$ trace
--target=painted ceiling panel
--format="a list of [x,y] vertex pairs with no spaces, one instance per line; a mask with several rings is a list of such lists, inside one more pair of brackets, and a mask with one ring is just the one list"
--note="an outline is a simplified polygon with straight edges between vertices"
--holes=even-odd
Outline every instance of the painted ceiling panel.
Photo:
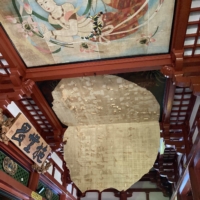
[[168,53],[169,47],[174,6],[175,0],[85,0],[81,1],[77,0],[0,0],[1,5],[0,12],[0,20],[2,24],[25,63],[28,67],[32,67],[65,63],[69,63],[94,60],[142,55],[148,55],[162,53]]

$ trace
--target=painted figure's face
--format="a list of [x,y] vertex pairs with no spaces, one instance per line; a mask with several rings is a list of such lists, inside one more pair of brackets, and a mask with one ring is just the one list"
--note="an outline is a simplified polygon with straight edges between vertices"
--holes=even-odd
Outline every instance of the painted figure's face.
[[37,2],[44,10],[48,12],[52,12],[55,8],[56,3],[52,0],[38,0]]

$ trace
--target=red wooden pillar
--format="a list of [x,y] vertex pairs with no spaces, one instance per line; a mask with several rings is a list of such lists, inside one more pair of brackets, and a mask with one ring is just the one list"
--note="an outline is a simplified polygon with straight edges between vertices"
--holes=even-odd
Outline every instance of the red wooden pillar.
[[61,194],[60,196],[60,200],[66,200],[66,195],[65,194]]
[[68,184],[67,183],[67,176],[66,163],[67,162],[63,161],[63,166],[64,172],[62,174],[62,180],[63,186],[66,190]]
[[183,126],[182,130],[185,144],[186,156],[188,156],[190,152],[190,142],[188,138],[189,138],[189,134],[190,130],[189,129],[189,124],[188,126],[189,122],[188,122],[183,125],[181,126]]
[[0,93],[0,107],[4,112],[7,108],[7,106],[12,102],[8,99],[7,95]]
[[73,196],[74,188],[74,184],[73,182],[72,187],[71,193]]
[[40,175],[38,175],[40,174],[34,171],[32,171],[30,175],[28,186],[32,191],[36,191],[38,184]]
[[177,193],[177,200],[182,200],[180,193]]
[[149,192],[146,192],[146,200],[149,200]]
[[98,196],[98,200],[101,200],[101,192],[99,192]]
[[162,134],[165,134],[165,131],[167,136],[169,134],[170,118],[173,102],[174,99],[175,87],[172,82],[171,79],[167,79],[166,84],[166,88],[167,88],[165,92],[164,105],[163,115],[162,117],[163,127],[163,131],[164,133]]
[[[193,200],[193,197],[192,196],[182,195],[181,194],[180,200]],[[178,198],[178,200],[179,200],[179,199]]]
[[127,193],[125,191],[121,191],[120,194],[120,200],[127,200]]
[[196,169],[193,167],[189,167],[189,172],[192,189],[192,192],[194,200],[200,200],[200,170]]

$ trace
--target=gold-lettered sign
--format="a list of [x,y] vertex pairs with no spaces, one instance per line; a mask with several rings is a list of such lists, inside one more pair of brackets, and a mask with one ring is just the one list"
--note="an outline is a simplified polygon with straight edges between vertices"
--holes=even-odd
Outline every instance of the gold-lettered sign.
[[35,192],[33,191],[32,190],[31,197],[35,200],[42,200],[42,196],[41,196]]
[[20,113],[16,118],[16,119],[12,126],[6,134],[7,137],[22,151],[39,166],[41,166],[46,159],[46,158],[51,151],[51,149],[49,146],[40,135],[29,121],[24,115]]

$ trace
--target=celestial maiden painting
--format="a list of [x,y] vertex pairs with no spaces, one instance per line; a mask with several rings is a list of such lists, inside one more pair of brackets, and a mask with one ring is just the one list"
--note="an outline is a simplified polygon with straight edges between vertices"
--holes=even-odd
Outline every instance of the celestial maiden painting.
[[86,61],[130,56],[147,55],[162,53],[168,53],[170,40],[175,0],[0,0],[0,21],[13,43],[27,67],[34,67],[48,65]]

